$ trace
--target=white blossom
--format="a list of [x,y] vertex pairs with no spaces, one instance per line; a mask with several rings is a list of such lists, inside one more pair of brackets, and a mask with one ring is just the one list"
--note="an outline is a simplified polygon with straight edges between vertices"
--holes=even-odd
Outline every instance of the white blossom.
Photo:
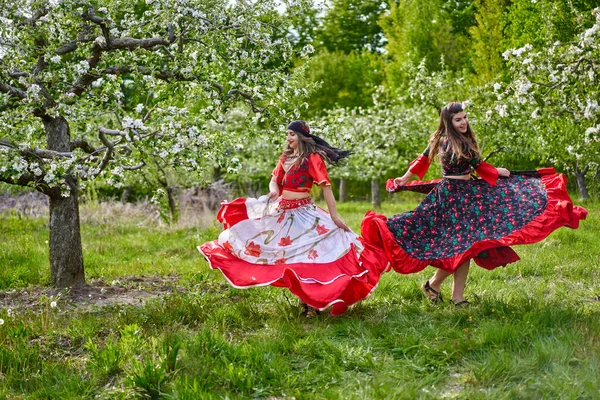
[[80,74],[86,73],[89,69],[89,65],[87,61],[85,60],[84,60],[75,65],[75,71]]
[[531,117],[531,118],[535,119],[539,118],[538,112],[539,114],[539,108],[537,108],[532,112]]
[[98,36],[93,42],[102,48],[106,48],[107,47],[107,43],[105,37],[103,36]]
[[309,44],[309,45],[304,46],[300,54],[304,57],[308,55],[312,54],[316,51],[315,50],[313,46]]
[[507,109],[507,105],[505,104],[501,104],[503,105],[499,105],[495,108],[500,117],[506,117],[508,116]]

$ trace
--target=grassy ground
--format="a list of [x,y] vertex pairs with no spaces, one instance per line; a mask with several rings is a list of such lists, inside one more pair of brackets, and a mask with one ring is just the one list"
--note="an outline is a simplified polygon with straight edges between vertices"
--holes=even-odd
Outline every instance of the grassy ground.
[[[123,276],[180,274],[183,291],[156,298],[139,307],[123,306],[68,308],[59,297],[55,308],[50,305],[55,299],[41,297],[37,308],[0,310],[0,398],[63,399],[114,399],[138,397],[195,399],[202,398],[266,398],[327,399],[448,398],[483,399],[541,398],[600,399],[600,283],[599,205],[587,204],[591,215],[576,232],[563,227],[539,244],[515,248],[523,260],[504,269],[488,271],[473,266],[466,292],[474,305],[458,310],[447,304],[435,306],[427,302],[418,288],[435,270],[407,276],[387,273],[372,296],[339,318],[322,315],[308,321],[302,317],[295,298],[285,290],[271,287],[238,291],[228,286],[219,271],[211,271],[194,246],[216,237],[221,229],[216,225],[182,229],[157,226],[155,220],[138,217],[110,219],[85,217],[98,211],[84,207],[82,230],[87,279],[102,278],[108,282]],[[6,215],[0,217],[0,287],[4,299],[14,290],[28,290],[47,281],[47,230],[44,219],[27,219]],[[345,221],[356,231],[369,203],[349,203],[338,206]],[[415,203],[385,204],[381,212],[388,215],[414,207]],[[449,298],[449,286],[443,292]]]

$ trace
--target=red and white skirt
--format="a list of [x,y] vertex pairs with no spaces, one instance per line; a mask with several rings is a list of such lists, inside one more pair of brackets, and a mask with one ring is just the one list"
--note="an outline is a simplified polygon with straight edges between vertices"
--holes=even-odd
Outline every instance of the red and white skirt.
[[272,202],[265,196],[258,198],[241,198],[228,202],[223,202],[217,217],[226,229],[220,234],[218,239],[197,247],[207,260],[211,268],[220,270],[228,281],[236,288],[245,288],[269,285],[287,288],[311,307],[321,310],[331,307],[331,314],[336,315],[343,313],[351,305],[369,296],[376,286],[380,276],[389,266],[385,253],[373,245],[364,242],[352,231],[347,232],[336,226],[327,212],[313,204],[310,199],[292,200],[278,199]]

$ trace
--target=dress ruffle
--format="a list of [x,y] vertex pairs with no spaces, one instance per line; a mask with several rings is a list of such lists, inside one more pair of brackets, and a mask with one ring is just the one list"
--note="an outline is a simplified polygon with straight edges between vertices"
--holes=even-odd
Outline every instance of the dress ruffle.
[[[476,242],[465,251],[447,258],[441,258],[429,260],[421,260],[411,256],[399,246],[387,225],[388,220],[385,216],[369,211],[361,223],[361,234],[365,241],[379,248],[383,248],[395,271],[405,274],[419,272],[429,265],[452,273],[467,260],[473,259],[477,265],[487,269],[493,269],[519,260],[518,255],[509,246],[524,244],[529,244],[541,241],[558,228],[565,226],[575,229],[579,227],[579,221],[585,219],[587,215],[587,210],[573,205],[566,188],[566,177],[562,174],[557,174],[553,168],[544,168],[536,171],[544,187],[547,197],[547,203],[542,212],[521,228],[513,231],[499,239],[485,239]],[[418,184],[412,183],[410,190],[420,191],[416,188]],[[431,186],[434,181],[425,183]]]
[[346,232],[337,227],[325,211],[312,204],[293,209],[278,209],[277,203],[262,199],[237,199],[231,202],[224,202],[218,214],[218,220],[229,228],[222,232],[218,240],[209,242],[197,247],[207,260],[211,268],[220,270],[231,285],[237,288],[246,288],[270,285],[280,287],[286,287],[308,305],[321,310],[331,307],[330,314],[340,315],[351,305],[368,297],[375,288],[382,272],[389,268],[387,258],[381,249],[369,243],[364,243],[352,232]]

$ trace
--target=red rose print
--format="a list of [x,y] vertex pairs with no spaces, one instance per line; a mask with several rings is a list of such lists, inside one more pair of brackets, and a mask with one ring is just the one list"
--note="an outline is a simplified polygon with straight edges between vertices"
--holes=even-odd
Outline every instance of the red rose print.
[[245,248],[245,254],[251,256],[255,257],[259,257],[261,253],[260,244],[255,244],[252,240]]
[[330,230],[323,225],[317,225],[316,229],[319,235],[322,235],[328,232]]
[[227,241],[223,244],[223,246],[227,251],[231,252],[235,251],[234,250],[231,244]]
[[318,253],[313,249],[311,249],[308,253],[308,259],[313,260],[314,260],[318,257]]
[[285,236],[287,237],[282,237],[278,243],[278,246],[287,246],[291,244],[292,244],[293,241],[290,238],[290,236]]
[[274,264],[275,262],[276,266],[278,264],[284,264],[288,261],[287,260],[286,258],[282,258],[275,260]]

